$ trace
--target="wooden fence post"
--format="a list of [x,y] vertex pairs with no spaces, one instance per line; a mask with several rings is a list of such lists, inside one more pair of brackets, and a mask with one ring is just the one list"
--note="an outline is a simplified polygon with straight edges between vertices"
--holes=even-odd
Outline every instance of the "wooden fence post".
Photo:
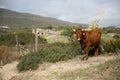
[[59,35],[60,34],[56,33],[56,42],[59,42]]
[[16,43],[17,49],[19,54],[21,54],[20,47],[18,40],[18,34],[17,36],[16,32],[14,32],[15,36]]
[[35,30],[35,51],[39,50],[38,49],[38,36],[37,27]]

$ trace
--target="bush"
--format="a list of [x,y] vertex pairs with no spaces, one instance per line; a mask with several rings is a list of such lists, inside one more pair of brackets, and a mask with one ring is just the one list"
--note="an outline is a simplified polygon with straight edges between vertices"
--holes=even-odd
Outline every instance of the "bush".
[[56,43],[50,44],[45,46],[40,49],[38,50],[40,51],[34,52],[33,52],[22,57],[17,67],[18,67],[18,70],[21,71],[32,69],[32,70],[37,69],[39,63],[46,62],[55,62],[68,60],[75,57],[76,56],[80,54],[81,48],[80,50],[80,45],[78,43],[74,42],[72,43]]
[[116,35],[113,36],[114,39],[119,39],[120,37],[120,36],[116,34]]
[[[22,44],[23,43],[25,45],[32,43],[32,45],[35,41],[35,35],[31,33],[18,33],[17,36],[18,34],[19,43]],[[42,37],[39,36],[38,39],[39,43],[44,43],[48,41]]]
[[[18,38],[18,42],[21,44],[27,45],[31,43],[32,45],[35,41],[35,35],[31,33],[25,32],[27,33],[21,32],[19,33],[17,33]],[[16,45],[15,34],[11,33],[8,33],[4,34],[0,34],[0,45],[2,45],[15,46]],[[47,42],[46,39],[42,38],[43,37],[38,37],[39,44],[40,43],[46,43]]]
[[38,53],[36,52],[32,53],[31,53],[28,55],[23,56],[18,65],[17,66],[17,67],[19,71],[28,70],[32,69],[33,70],[37,69],[38,65],[38,63],[41,63],[41,59],[40,61],[41,58],[38,57],[40,57]]
[[120,39],[114,39],[116,40],[112,39],[114,40],[106,41],[102,40],[101,43],[102,46],[104,50],[104,52],[111,53],[109,52],[116,53],[118,50],[119,52],[120,46]]
[[11,45],[15,45],[16,43],[14,34],[10,33],[6,33],[8,34],[0,34],[0,45],[6,45],[10,46]]
[[115,44],[116,48],[120,49],[120,38],[115,40]]
[[70,37],[74,34],[71,33],[73,32],[72,28],[67,28],[60,34],[62,35]]

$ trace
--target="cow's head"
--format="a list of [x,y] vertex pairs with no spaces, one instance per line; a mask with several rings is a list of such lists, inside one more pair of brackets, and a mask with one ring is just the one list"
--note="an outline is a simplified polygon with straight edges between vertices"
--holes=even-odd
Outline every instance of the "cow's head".
[[79,42],[81,39],[83,34],[82,29],[75,29],[74,31],[73,29],[73,33],[74,35],[77,39]]

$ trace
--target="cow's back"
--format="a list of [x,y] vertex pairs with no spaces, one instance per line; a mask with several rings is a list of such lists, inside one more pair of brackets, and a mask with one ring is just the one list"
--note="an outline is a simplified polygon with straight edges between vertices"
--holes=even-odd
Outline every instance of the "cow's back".
[[86,33],[86,38],[87,42],[94,46],[99,44],[100,42],[101,34],[101,30],[97,28],[95,29],[94,29]]

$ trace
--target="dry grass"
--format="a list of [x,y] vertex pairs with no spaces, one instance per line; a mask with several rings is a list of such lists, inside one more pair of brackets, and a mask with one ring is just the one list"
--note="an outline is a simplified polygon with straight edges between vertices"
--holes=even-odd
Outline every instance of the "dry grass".
[[97,73],[101,76],[99,77],[103,80],[120,80],[120,55],[119,55],[113,60],[107,61],[106,63],[98,66],[98,70]]
[[[89,61],[82,61],[80,60],[80,56],[77,57],[71,60],[67,61],[62,61],[55,63],[44,63],[41,65],[39,65],[39,68],[35,71],[30,70],[25,72],[19,73],[16,68],[16,66],[18,62],[14,62],[10,64],[5,65],[1,71],[3,76],[1,77],[5,78],[8,77],[9,79],[7,80],[119,80],[120,68],[120,57],[111,56],[107,56],[91,57],[87,60]],[[11,75],[11,77],[9,74],[8,76],[8,71]],[[2,70],[6,70],[7,72],[6,72]]]
[[118,56],[118,57],[111,60],[109,60],[103,64],[101,64],[97,66],[89,67],[85,69],[80,69],[73,71],[66,72],[60,75],[59,78],[61,80],[120,80],[120,56]]

